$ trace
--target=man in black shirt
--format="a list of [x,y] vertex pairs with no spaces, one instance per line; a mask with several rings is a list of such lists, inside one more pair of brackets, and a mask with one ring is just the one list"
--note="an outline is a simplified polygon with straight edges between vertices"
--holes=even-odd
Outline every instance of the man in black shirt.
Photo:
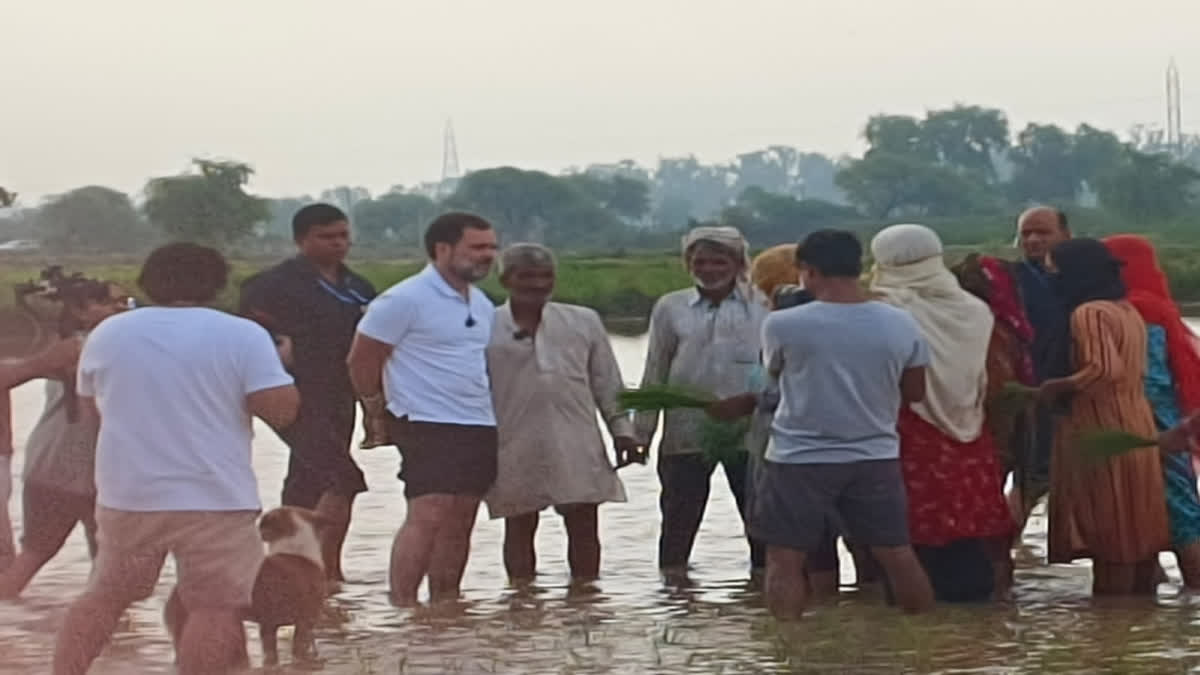
[[354,497],[367,489],[363,474],[349,453],[356,412],[356,400],[349,378],[346,359],[358,322],[376,291],[367,280],[348,269],[343,263],[350,246],[350,226],[347,217],[339,208],[326,204],[311,204],[299,210],[293,218],[293,232],[300,254],[248,279],[242,286],[240,312],[260,323],[276,336],[292,340],[292,373],[302,398],[298,421],[280,433],[291,450],[282,496],[282,504],[314,509],[335,523],[325,531],[322,544],[327,578],[342,582],[341,551],[349,525]]

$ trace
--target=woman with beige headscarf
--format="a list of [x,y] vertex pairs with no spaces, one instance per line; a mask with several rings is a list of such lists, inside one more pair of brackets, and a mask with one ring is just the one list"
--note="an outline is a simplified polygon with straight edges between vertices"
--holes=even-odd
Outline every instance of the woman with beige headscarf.
[[1006,566],[1000,566],[1014,525],[1002,491],[993,438],[983,423],[987,388],[986,361],[994,320],[987,305],[962,289],[943,261],[942,243],[934,231],[921,225],[896,225],[880,231],[870,246],[876,262],[870,287],[883,301],[909,311],[916,320],[929,347],[931,362],[927,370],[927,393],[924,400],[901,411],[898,425],[901,441],[901,463],[908,494],[908,516],[912,542],[929,575],[939,599],[946,601],[977,601],[986,599],[1007,576]]

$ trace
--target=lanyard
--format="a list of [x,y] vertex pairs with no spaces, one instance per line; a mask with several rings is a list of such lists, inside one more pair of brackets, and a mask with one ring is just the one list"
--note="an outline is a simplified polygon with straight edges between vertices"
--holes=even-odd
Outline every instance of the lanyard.
[[318,283],[328,293],[340,301],[346,304],[352,304],[360,306],[369,304],[369,300],[364,297],[351,288],[347,288],[345,293],[322,278],[318,278]]

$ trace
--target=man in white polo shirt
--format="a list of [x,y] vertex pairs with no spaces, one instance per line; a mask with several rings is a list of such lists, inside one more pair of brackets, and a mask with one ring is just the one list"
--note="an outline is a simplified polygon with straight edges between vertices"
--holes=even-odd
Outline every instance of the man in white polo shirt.
[[425,233],[425,246],[431,262],[419,273],[397,284],[373,301],[358,326],[348,361],[354,388],[370,418],[388,418],[388,432],[400,451],[407,504],[406,520],[395,537],[391,558],[390,579],[392,602],[405,607],[416,603],[420,582],[428,573],[431,601],[456,600],[469,552],[470,537],[480,502],[496,478],[498,442],[485,355],[490,339],[495,306],[474,284],[488,275],[498,246],[491,223],[471,213],[451,212],[436,218]]

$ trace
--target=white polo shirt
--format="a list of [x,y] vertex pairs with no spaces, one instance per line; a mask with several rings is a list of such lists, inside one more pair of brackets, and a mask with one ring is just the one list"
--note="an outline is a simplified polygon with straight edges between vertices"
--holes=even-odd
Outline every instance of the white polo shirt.
[[468,425],[494,426],[495,422],[486,363],[486,350],[491,336],[495,307],[485,294],[473,285],[469,289],[469,300],[449,285],[433,265],[429,264],[419,273],[395,285],[371,302],[357,329],[363,335],[393,346],[393,351],[384,369],[383,381],[388,410],[397,417],[407,417],[412,421]]

